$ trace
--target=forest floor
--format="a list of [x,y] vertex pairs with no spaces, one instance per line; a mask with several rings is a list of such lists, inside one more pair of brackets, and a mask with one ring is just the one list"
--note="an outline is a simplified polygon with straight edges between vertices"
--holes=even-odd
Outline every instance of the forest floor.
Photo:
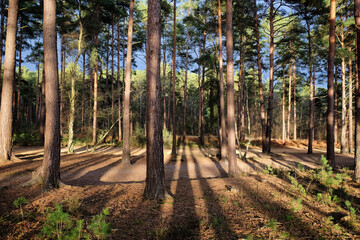
[[[42,191],[41,186],[23,187],[19,186],[31,178],[31,173],[41,165],[43,153],[42,147],[15,147],[15,153],[21,160],[0,165],[0,239],[43,239],[42,229],[48,215],[57,203],[63,205],[63,210],[70,214],[71,219],[83,219],[87,227],[95,215],[99,214],[107,207],[110,213],[105,220],[111,223],[110,239],[360,239],[360,219],[357,212],[360,207],[360,186],[351,180],[353,172],[347,168],[336,170],[337,176],[325,167],[319,165],[319,157],[326,152],[323,148],[315,149],[314,154],[308,155],[306,146],[299,141],[282,145],[275,142],[270,155],[262,154],[260,147],[250,146],[247,161],[237,160],[243,173],[233,179],[227,176],[227,164],[216,159],[217,150],[213,148],[201,148],[192,145],[180,146],[176,160],[171,160],[170,149],[164,149],[167,196],[163,202],[144,200],[142,196],[145,184],[146,168],[145,149],[132,149],[131,165],[123,165],[121,161],[122,153],[120,148],[108,146],[100,146],[93,154],[84,148],[76,148],[75,154],[67,154],[64,149],[61,158],[61,179],[67,186],[47,192]],[[337,154],[337,164],[342,167],[353,167],[353,159],[351,154]],[[24,214],[12,203],[20,197],[24,197],[28,200],[22,207]]]

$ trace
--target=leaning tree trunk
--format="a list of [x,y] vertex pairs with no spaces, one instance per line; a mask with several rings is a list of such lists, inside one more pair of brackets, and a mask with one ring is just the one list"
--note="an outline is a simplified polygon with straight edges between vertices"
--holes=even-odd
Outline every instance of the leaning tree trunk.
[[173,138],[172,145],[172,154],[171,152],[172,157],[175,157],[176,155],[176,106],[175,89],[176,69],[176,0],[174,0],[173,15],[174,15],[173,22],[173,58],[172,63],[173,61],[172,70],[172,86],[173,84],[172,91],[172,118],[172,140]]
[[256,37],[257,53],[257,57],[258,77],[260,105],[260,110],[262,134],[262,152],[265,153],[266,151],[267,146],[266,141],[266,128],[265,113],[264,98],[262,82],[262,74],[261,57],[261,53],[259,27],[257,11],[257,4],[256,0],[254,0],[254,17]]
[[130,3],[129,15],[128,32],[127,50],[126,61],[125,84],[124,98],[123,105],[123,156],[122,161],[126,164],[130,164],[130,98],[131,76],[131,63],[132,47],[133,25],[133,16],[134,4],[134,0],[131,0]]
[[234,77],[233,73],[234,69],[233,58],[233,36],[232,13],[232,0],[226,0],[226,40],[227,62],[227,119],[228,141],[228,153],[229,171],[228,169],[229,176],[235,176],[238,171],[236,154],[235,141],[235,109],[234,102]]
[[331,166],[335,166],[335,162],[334,139],[334,70],[335,48],[335,31],[336,9],[336,0],[331,0],[330,9],[330,21],[329,44],[328,67],[328,100],[327,123],[327,158]]
[[271,150],[271,140],[272,120],[273,101],[274,75],[274,11],[273,0],[270,0],[270,73],[269,88],[268,107],[267,124],[266,129],[267,147],[265,152],[270,154]]
[[147,149],[146,154],[147,165],[146,178],[146,184],[144,192],[144,197],[148,199],[163,199],[165,196],[165,181],[164,160],[163,151],[162,120],[161,91],[160,68],[160,54],[161,24],[160,20],[161,12],[161,0],[148,0],[148,19],[147,30],[148,34],[147,39],[146,70],[147,88],[147,98],[146,105],[147,109],[146,114]]
[[226,160],[227,158],[227,149],[226,128],[226,121],[225,112],[224,87],[223,66],[222,45],[222,34],[221,13],[221,2],[222,1],[218,0],[218,20],[219,42],[219,64],[220,80],[219,84],[220,110],[221,127],[220,136],[220,152],[221,160]]
[[14,71],[15,67],[16,39],[17,24],[18,4],[18,0],[10,0],[9,2],[6,39],[4,71],[2,91],[0,117],[0,162],[2,162],[10,160],[12,156],[12,141],[13,119],[12,108],[14,85],[15,75]]
[[356,50],[356,56],[355,83],[355,93],[356,97],[355,104],[355,109],[356,113],[355,118],[355,159],[354,158],[355,164],[355,178],[356,182],[360,182],[360,84],[359,80],[360,72],[359,74],[360,68],[360,0],[354,0],[354,13],[356,29],[356,42],[355,46]]
[[59,187],[60,181],[60,122],[59,89],[57,57],[57,45],[56,22],[56,0],[48,0],[44,2],[44,22],[43,26],[44,30],[44,54],[46,87],[45,85],[46,93],[46,114],[45,131],[44,154],[44,158],[41,169],[41,177],[43,185],[48,188],[55,188]]

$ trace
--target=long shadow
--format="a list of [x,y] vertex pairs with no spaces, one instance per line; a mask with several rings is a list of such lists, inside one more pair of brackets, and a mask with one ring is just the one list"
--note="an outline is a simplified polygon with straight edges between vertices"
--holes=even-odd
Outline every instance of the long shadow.
[[169,221],[169,229],[167,235],[165,239],[190,239],[199,238],[199,221],[198,217],[196,213],[195,204],[194,193],[192,189],[191,181],[189,177],[188,161],[185,150],[185,146],[183,143],[182,150],[182,154],[181,163],[179,171],[180,175],[182,173],[185,175],[179,176],[176,187],[176,191],[173,197],[173,210],[171,218]]
[[[213,226],[215,233],[215,239],[238,239],[238,236],[230,229],[226,217],[222,213],[222,207],[217,197],[206,179],[199,180],[202,193],[205,200],[205,204],[207,209],[209,221],[209,225]],[[195,164],[195,170],[198,178],[202,178],[199,164],[193,153],[191,146],[190,147],[191,157]]]
[[[260,212],[266,216],[270,219],[276,218],[276,221],[280,221],[282,226],[286,227],[287,231],[292,234],[290,238],[301,239],[323,239],[319,232],[316,231],[315,226],[311,225],[311,223],[306,222],[295,213],[289,210],[283,205],[277,201],[273,200],[273,198],[269,198],[264,194],[260,194],[252,185],[247,183],[242,180],[238,180],[230,178],[226,180],[230,184],[241,188],[245,194],[254,209]],[[272,206],[270,208],[264,206]]]

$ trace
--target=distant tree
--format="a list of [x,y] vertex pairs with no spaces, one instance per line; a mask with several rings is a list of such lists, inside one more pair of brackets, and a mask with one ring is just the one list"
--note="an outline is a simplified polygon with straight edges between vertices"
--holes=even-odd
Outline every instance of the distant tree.
[[7,23],[6,43],[5,50],[5,55],[4,72],[3,81],[1,102],[0,119],[0,162],[8,161],[13,157],[12,148],[13,118],[12,108],[15,74],[14,70],[15,68],[16,35],[17,27],[18,0],[10,0],[9,3]]
[[147,142],[146,159],[147,163],[146,180],[146,184],[144,194],[145,198],[150,199],[163,199],[165,196],[165,183],[164,160],[163,152],[162,117],[161,89],[160,70],[160,54],[161,32],[161,24],[160,20],[161,12],[161,0],[148,0],[147,46],[146,53],[146,77],[147,81],[146,86],[147,91],[146,112],[146,133]]

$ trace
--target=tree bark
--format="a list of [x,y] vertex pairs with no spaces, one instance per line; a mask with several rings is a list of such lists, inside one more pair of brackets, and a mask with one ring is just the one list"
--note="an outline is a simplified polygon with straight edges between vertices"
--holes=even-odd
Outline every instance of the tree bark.
[[297,138],[297,116],[296,95],[296,68],[295,59],[293,59],[294,71],[294,95],[293,93],[294,97],[294,118],[293,122],[294,128],[293,138],[296,142]]
[[288,98],[288,105],[287,122],[287,140],[290,141],[290,132],[291,114],[291,103],[292,85],[292,62],[289,66],[289,81]]
[[57,64],[57,45],[56,22],[56,0],[48,0],[44,2],[44,22],[43,26],[44,30],[44,51],[45,73],[46,84],[45,88],[46,92],[46,116],[45,131],[44,154],[44,158],[41,169],[42,169],[42,182],[44,187],[51,188],[55,188],[59,187],[60,181],[60,117],[59,94],[58,67]]
[[[352,60],[350,56],[349,60],[348,65],[349,63],[349,83],[348,81],[349,89],[349,106],[348,110],[349,122],[349,134],[348,138],[349,146],[349,153],[353,153],[354,146],[354,142],[353,137],[354,139],[353,126],[353,78],[352,73],[353,75],[352,66]],[[350,45],[349,48],[349,52],[353,51],[352,50]]]
[[308,154],[312,154],[313,152],[313,146],[314,132],[314,110],[315,106],[314,97],[314,81],[312,67],[312,51],[311,32],[311,27],[309,21],[306,21],[308,34],[308,48],[309,66],[310,94],[310,110],[309,127],[308,146]]
[[5,12],[5,0],[1,0],[1,11],[0,16],[1,14],[0,32],[0,79],[2,79],[2,65],[3,47],[3,38],[4,34]]
[[43,142],[44,142],[45,124],[46,107],[45,104],[45,65],[43,62],[42,80],[41,94],[40,115],[40,130],[39,128],[40,134],[40,141]]
[[328,67],[328,100],[327,123],[327,158],[331,166],[335,166],[335,162],[334,139],[334,70],[335,48],[335,31],[336,9],[336,0],[331,0],[330,7],[330,21],[329,44]]
[[131,64],[132,48],[133,26],[133,16],[134,4],[134,0],[130,0],[129,18],[128,29],[127,51],[126,60],[125,84],[124,98],[123,105],[123,156],[122,161],[126,164],[130,164],[130,98],[131,76]]
[[15,68],[16,39],[17,24],[18,4],[18,0],[10,0],[9,3],[7,23],[6,43],[5,50],[5,54],[4,71],[2,91],[0,117],[0,162],[11,160],[12,154],[12,142],[13,120],[12,107],[14,86],[15,74],[14,70]]
[[224,90],[224,84],[223,69],[223,65],[222,44],[222,34],[221,13],[221,2],[222,1],[218,0],[218,20],[219,42],[219,70],[220,76],[219,83],[220,111],[220,117],[221,121],[220,134],[220,152],[221,160],[226,160],[227,158],[227,148],[226,127],[225,107]]
[[16,117],[16,121],[17,129],[21,128],[20,127],[20,123],[21,107],[21,103],[20,105],[21,99],[21,85],[22,71],[21,66],[22,68],[22,45],[23,37],[22,22],[20,18],[20,25],[19,32],[20,36],[19,43],[19,61],[18,76],[18,80],[17,91],[18,89],[17,96],[17,106]]
[[173,84],[172,91],[172,141],[172,154],[171,152],[172,157],[175,157],[176,155],[176,106],[175,89],[176,69],[176,0],[174,0],[173,13],[173,58],[172,63],[173,61],[172,70],[172,86]]
[[122,137],[122,130],[121,111],[121,89],[120,70],[121,72],[120,63],[120,22],[118,22],[117,25],[117,66],[117,92],[118,110],[118,119],[119,117],[118,126],[118,140],[121,141]]
[[270,73],[269,88],[268,109],[267,121],[266,132],[267,144],[265,153],[270,153],[271,151],[271,140],[272,120],[273,101],[274,69],[274,11],[273,0],[270,0],[270,18],[269,16],[270,22]]
[[[342,76],[342,106],[341,125],[341,153],[346,153],[347,151],[346,133],[347,129],[346,120],[346,111],[347,113],[346,104],[346,69],[345,56],[341,56]],[[345,45],[344,40],[345,42],[344,31],[343,26],[341,26],[340,33],[340,38],[341,49],[345,50]],[[341,20],[343,20],[342,16],[341,15]]]
[[81,131],[84,132],[85,132],[85,99],[86,79],[86,53],[84,50],[83,55],[83,70],[82,87],[82,94],[81,105],[82,109],[81,120]]
[[234,95],[234,78],[233,73],[234,69],[233,58],[233,41],[232,8],[232,0],[226,0],[226,40],[227,62],[227,119],[228,141],[228,153],[229,171],[228,169],[229,176],[236,176],[238,172],[235,144],[235,118]]
[[[189,37],[190,39],[189,31],[189,27],[187,23],[186,29],[187,33],[186,44],[186,57],[185,74],[184,91],[184,95],[183,114],[183,141],[185,145],[186,136],[187,120],[187,86],[188,68],[188,59]],[[189,14],[189,8],[188,10],[188,16]]]
[[354,14],[356,29],[355,27],[356,36],[355,40],[356,40],[355,48],[356,54],[355,53],[356,58],[355,81],[355,97],[356,95],[355,104],[355,119],[355,160],[354,158],[355,166],[355,180],[356,182],[360,182],[360,84],[359,80],[360,72],[359,74],[360,68],[360,0],[354,0]]
[[282,140],[283,144],[285,143],[286,133],[285,116],[285,68],[283,65],[283,71],[282,88]]
[[266,151],[266,130],[265,113],[264,98],[262,82],[262,74],[261,57],[261,53],[259,27],[257,9],[257,4],[256,0],[254,0],[254,12],[255,32],[256,36],[257,56],[258,77],[259,90],[260,106],[261,127],[262,131],[261,137],[262,135],[262,152],[265,153]]
[[161,0],[148,0],[147,49],[146,59],[147,97],[146,105],[147,109],[146,114],[146,130],[147,146],[146,157],[147,163],[146,180],[146,184],[144,193],[144,197],[148,199],[163,199],[165,196],[165,180],[163,148],[162,121],[161,91],[160,68],[160,54],[161,32],[161,24],[160,20],[161,12]]
[[163,112],[164,116],[163,123],[163,129],[166,130],[167,130],[167,118],[166,101],[166,97],[165,93],[166,89],[166,67],[167,63],[166,62],[166,28],[167,24],[165,22],[164,30],[163,43],[164,47],[163,54],[163,89],[162,87],[163,95]]
[[[114,22],[114,16],[112,16],[112,25],[111,32],[112,30],[112,34],[111,57],[111,107],[112,105],[111,112],[111,125],[114,124],[115,118],[115,103],[114,78],[114,53],[115,55],[114,48],[115,39]],[[111,135],[114,135],[114,131],[113,130]]]

